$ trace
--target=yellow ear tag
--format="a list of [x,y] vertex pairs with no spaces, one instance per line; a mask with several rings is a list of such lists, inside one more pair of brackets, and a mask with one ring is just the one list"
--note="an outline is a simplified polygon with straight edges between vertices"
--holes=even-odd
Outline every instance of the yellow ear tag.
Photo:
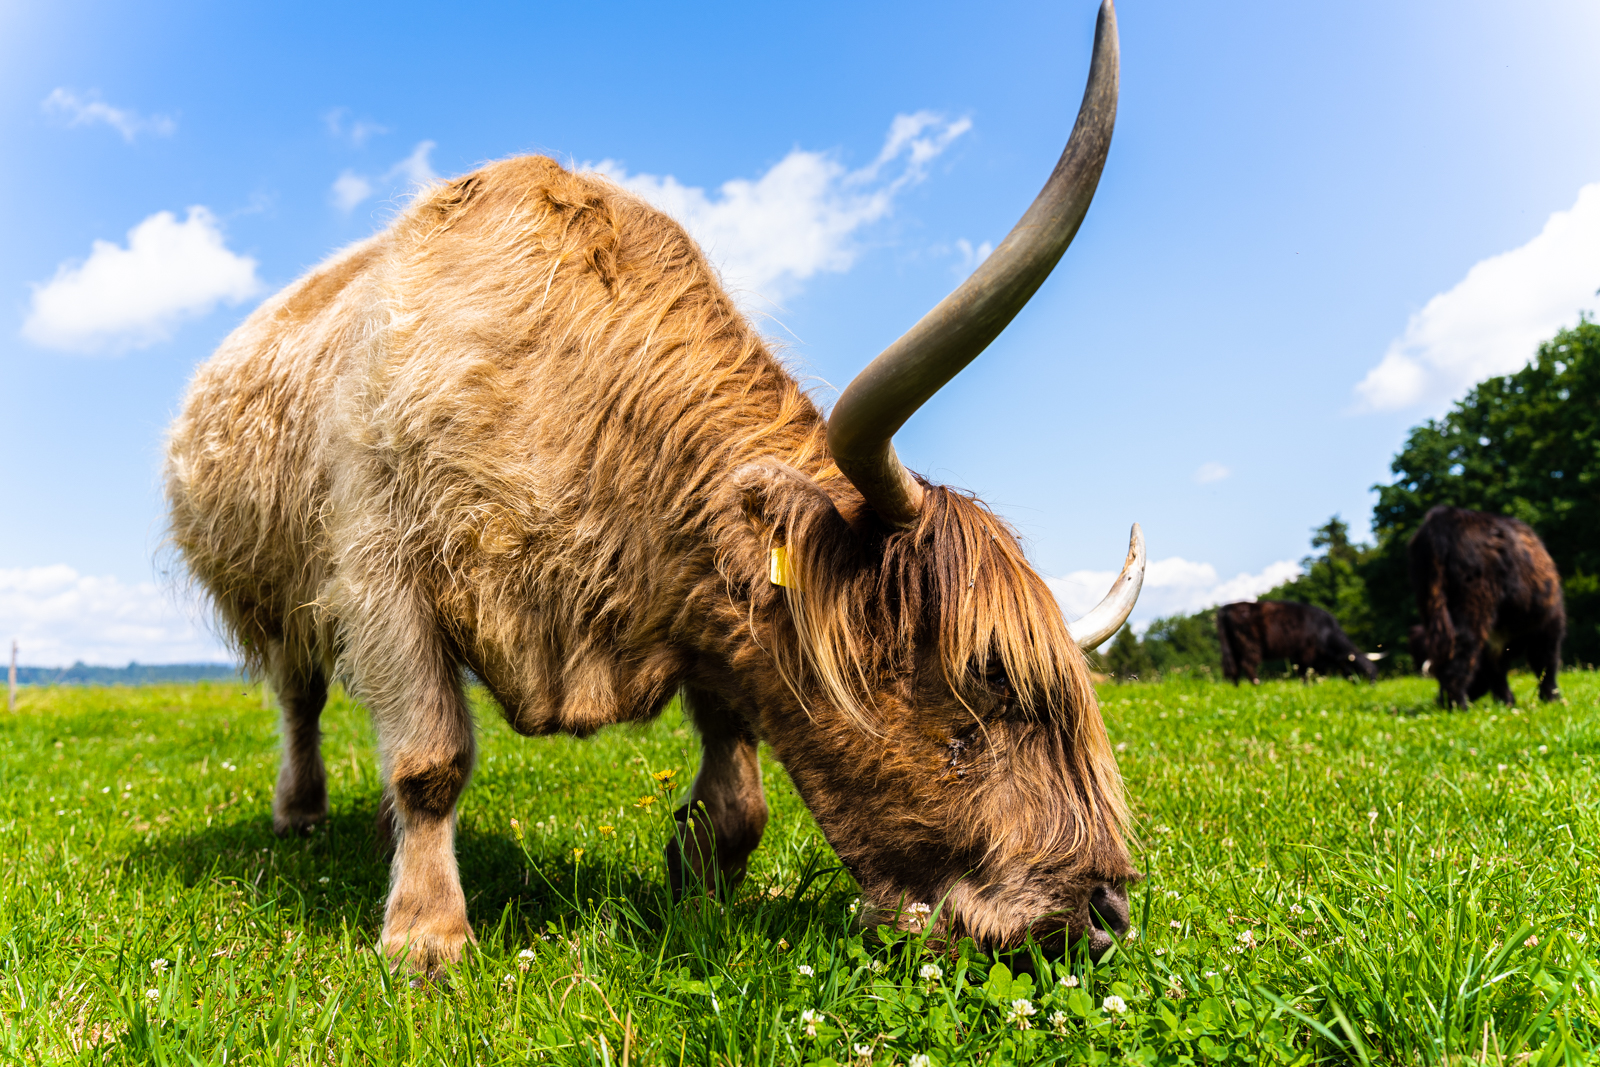
[[800,586],[789,564],[786,546],[775,546],[771,549],[770,564],[770,582],[774,585],[799,590]]

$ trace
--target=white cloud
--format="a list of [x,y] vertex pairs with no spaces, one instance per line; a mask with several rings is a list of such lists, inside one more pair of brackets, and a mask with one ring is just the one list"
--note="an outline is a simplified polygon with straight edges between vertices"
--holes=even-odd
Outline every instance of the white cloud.
[[1539,343],[1576,321],[1580,310],[1592,308],[1600,281],[1600,184],[1584,185],[1572,209],[1553,213],[1537,236],[1518,248],[1477,262],[1455,287],[1434,297],[1410,320],[1404,333],[1392,342],[1381,362],[1355,387],[1360,409],[1394,410],[1422,403],[1437,404],[1452,399],[1481,379],[1518,370],[1532,357]]
[[956,248],[960,256],[959,270],[963,275],[968,274],[987,258],[993,252],[993,246],[991,242],[985,241],[975,247],[964,237],[955,242]]
[[62,264],[51,281],[33,285],[31,308],[22,330],[26,338],[43,347],[82,352],[118,351],[166,339],[180,321],[210,312],[218,302],[238,303],[261,291],[255,260],[228,250],[216,218],[206,208],[194,205],[181,223],[168,211],[152,215],[129,231],[127,247],[96,239],[86,262]]
[[333,203],[339,210],[347,212],[372,195],[374,187],[369,179],[346,170],[334,181],[331,192]]
[[350,109],[345,107],[337,107],[323,114],[324,121],[331,135],[337,138],[346,139],[355,147],[362,148],[370,137],[389,133],[388,128],[379,124],[364,120],[347,121],[350,115]]
[[[1211,564],[1192,562],[1179,557],[1149,561],[1139,601],[1130,620],[1139,631],[1155,619],[1181,613],[1190,614],[1214,605],[1253,598],[1300,574],[1299,564],[1288,560],[1272,563],[1256,574],[1242,573],[1223,581]],[[1046,580],[1070,620],[1080,618],[1101,601],[1117,577],[1117,571],[1077,571],[1060,578],[1050,578]]]
[[163,115],[142,116],[133,111],[112,106],[99,99],[98,94],[93,92],[80,96],[71,90],[57,87],[41,104],[46,113],[63,118],[67,126],[76,126],[103,123],[117,130],[126,142],[132,143],[140,133],[146,132],[160,136],[170,136],[176,131],[176,123],[171,117]]
[[429,161],[429,156],[436,145],[434,141],[426,140],[417,144],[410,155],[396,164],[385,176],[386,180],[393,180],[402,176],[413,185],[426,186],[439,181],[439,177],[433,170]]
[[895,116],[881,151],[871,164],[852,172],[828,153],[794,149],[758,179],[730,179],[713,192],[683,185],[670,175],[632,174],[612,159],[586,167],[603,173],[680,221],[721,270],[725,282],[737,292],[755,292],[769,299],[779,299],[818,272],[849,271],[859,250],[854,240],[862,228],[889,215],[898,192],[925,177],[926,166],[972,126],[969,120],[948,121],[930,111]]
[[1195,472],[1193,476],[1195,482],[1199,484],[1207,484],[1223,480],[1231,474],[1231,469],[1217,462],[1205,462]]
[[220,643],[154,583],[129,584],[112,577],[84,576],[66,564],[22,569],[0,569],[0,640],[14,638],[19,644],[19,662],[34,666],[66,666],[80,660],[93,665],[121,666],[127,663],[230,662],[234,659]]
[[399,161],[379,178],[373,178],[345,169],[334,182],[330,191],[331,202],[341,211],[348,212],[375,193],[381,183],[392,187],[402,180],[413,190],[419,187],[426,187],[440,181],[439,175],[432,169],[429,157],[436,144],[433,140],[425,140],[417,144],[410,155]]

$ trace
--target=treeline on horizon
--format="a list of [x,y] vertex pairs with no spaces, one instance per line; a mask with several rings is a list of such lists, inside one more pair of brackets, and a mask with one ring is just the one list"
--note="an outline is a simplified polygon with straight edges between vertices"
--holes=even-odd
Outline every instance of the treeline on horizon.
[[79,661],[68,667],[49,667],[17,666],[17,682],[22,685],[141,685],[204,681],[245,681],[238,666],[227,664],[194,663],[186,664],[140,664],[132,661],[125,667],[91,666]]
[[[1327,609],[1362,650],[1389,653],[1379,666],[1386,674],[1415,670],[1407,649],[1407,630],[1419,619],[1408,576],[1407,543],[1432,506],[1449,505],[1515,517],[1528,523],[1545,543],[1562,576],[1568,623],[1562,666],[1588,668],[1600,662],[1600,390],[1600,326],[1584,317],[1575,328],[1557,333],[1521,371],[1480,382],[1443,417],[1414,427],[1391,465],[1394,481],[1377,487],[1370,542],[1351,542],[1348,525],[1337,514],[1315,530],[1299,576],[1261,595],[1259,599],[1297,601]],[[1152,622],[1142,640],[1127,626],[1092,660],[1095,668],[1125,681],[1184,671],[1222,676],[1214,607],[1191,615],[1175,615]]]

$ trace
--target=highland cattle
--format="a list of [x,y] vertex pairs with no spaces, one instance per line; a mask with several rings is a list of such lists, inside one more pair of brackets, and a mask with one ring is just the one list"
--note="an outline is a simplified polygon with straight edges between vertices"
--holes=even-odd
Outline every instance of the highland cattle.
[[1373,656],[1358,649],[1329,612],[1312,605],[1283,601],[1261,601],[1226,604],[1217,609],[1216,619],[1224,677],[1238,685],[1241,673],[1254,684],[1259,684],[1259,669],[1264,660],[1287,659],[1302,680],[1308,680],[1311,672],[1330,676],[1336,674],[1346,677],[1359,673],[1369,681],[1375,680],[1377,671]]
[[1079,118],[1054,173],[1019,223],[974,274],[855,378],[826,419],[730,299],[702,252],[675,221],[609,182],[536,157],[500,161],[426,191],[383,232],[338,254],[258,308],[198,371],[170,433],[165,470],[172,542],[250,667],[270,677],[282,706],[283,758],[272,814],[279,834],[303,832],[328,812],[317,721],[334,677],[369,709],[378,732],[394,861],[381,941],[393,959],[427,971],[456,960],[473,935],[454,851],[455,808],[474,765],[474,727],[462,680],[472,670],[519,733],[586,735],[610,723],[649,720],[681,694],[704,753],[667,856],[674,891],[737,880],[768,819],[756,746],[767,741],[864,895],[867,917],[1005,949],[1032,937],[1057,952],[1080,937],[1102,952],[1128,923],[1129,858],[1123,788],[1081,650],[1116,631],[1137,597],[1145,555],[1136,526],[1125,570],[1100,608],[1070,626],[1010,527],[970,494],[930,483],[901,466],[890,439],[912,413],[991,342],[1045,280],[1086,214],[1110,144],[1119,81],[1115,13],[1105,0]]
[[1517,519],[1466,509],[1440,506],[1430,510],[1408,544],[1410,579],[1422,622],[1421,644],[1428,670],[1439,682],[1440,705],[1465,707],[1488,692],[1507,707],[1516,703],[1507,676],[1512,660],[1522,656],[1539,679],[1540,700],[1560,700],[1558,677],[1566,619],[1560,575],[1546,548],[1531,527]]

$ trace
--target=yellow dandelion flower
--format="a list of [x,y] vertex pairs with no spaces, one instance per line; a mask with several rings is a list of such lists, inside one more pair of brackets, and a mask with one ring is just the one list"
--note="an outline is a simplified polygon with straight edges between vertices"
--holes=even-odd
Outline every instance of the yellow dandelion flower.
[[572,848],[572,855],[574,862],[580,861],[586,850],[582,848]]
[[648,808],[656,802],[655,796],[647,795],[641,797],[635,806],[641,808]]
[[674,787],[674,779],[677,772],[677,768],[673,768],[660,771],[654,773],[653,776],[663,789],[670,789]]
[[603,837],[610,837],[614,835],[616,829],[612,826],[607,825],[603,825],[597,828]]

